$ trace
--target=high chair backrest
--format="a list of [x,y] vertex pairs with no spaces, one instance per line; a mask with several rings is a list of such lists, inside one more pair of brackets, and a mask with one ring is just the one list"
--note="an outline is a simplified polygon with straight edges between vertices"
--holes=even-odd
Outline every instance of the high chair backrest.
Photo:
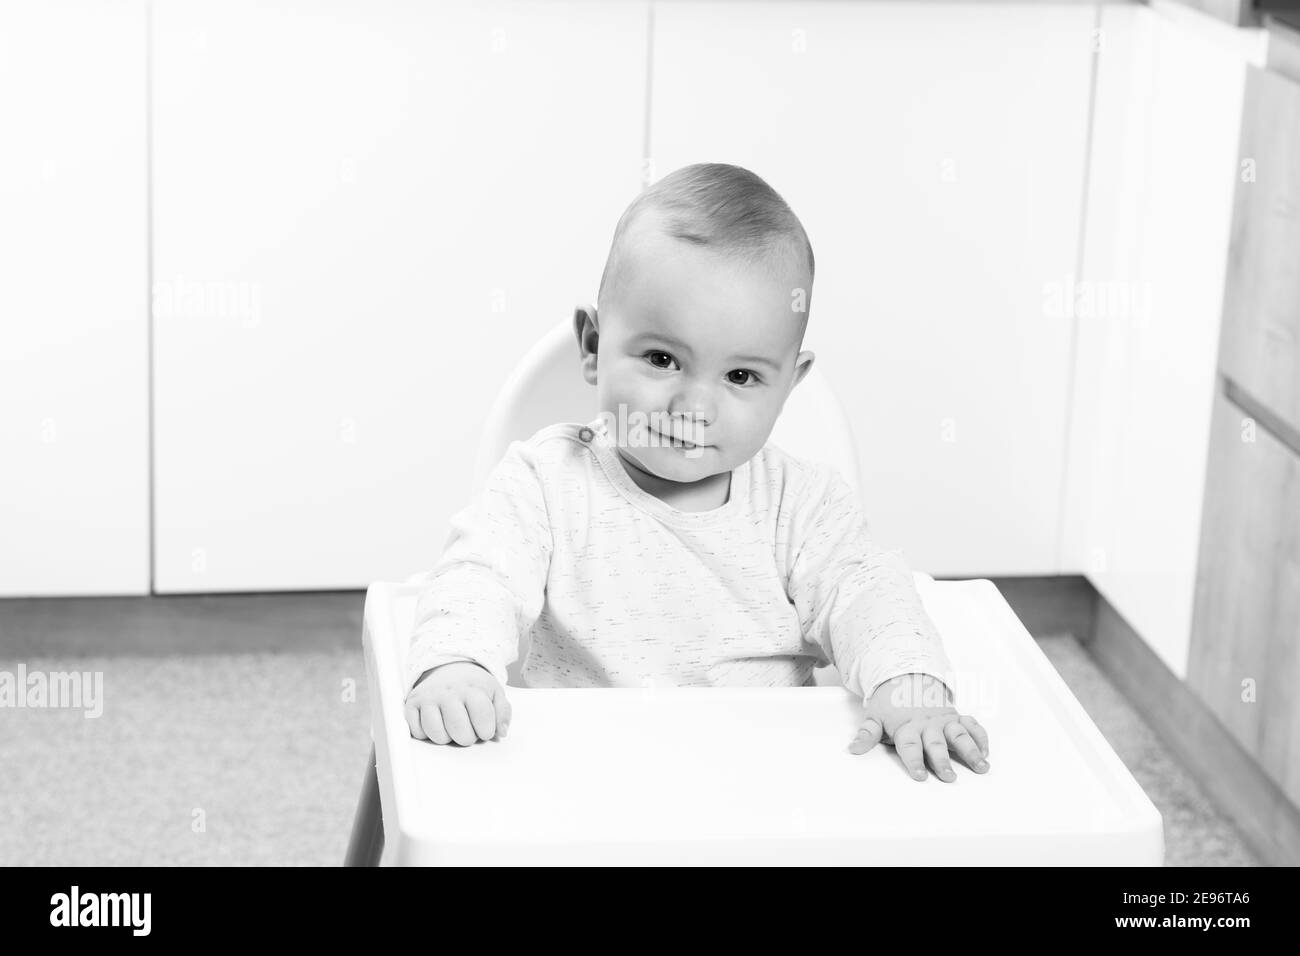
[[[580,375],[578,345],[572,322],[567,320],[553,328],[525,355],[500,391],[480,437],[474,477],[475,493],[481,490],[491,469],[500,461],[512,440],[526,440],[542,427],[559,422],[590,422],[597,417],[596,389]],[[768,441],[796,457],[828,463],[835,467],[860,495],[855,445],[845,412],[816,363],[802,382],[792,391]]]

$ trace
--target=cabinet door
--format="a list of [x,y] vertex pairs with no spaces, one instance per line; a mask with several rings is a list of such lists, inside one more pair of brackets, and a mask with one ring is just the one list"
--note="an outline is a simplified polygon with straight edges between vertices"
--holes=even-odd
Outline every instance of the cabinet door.
[[1300,804],[1300,668],[1300,454],[1283,444],[1242,409],[1219,394],[1215,400],[1188,676],[1189,685],[1295,803]]
[[616,220],[641,183],[647,11],[645,4],[325,2],[177,1],[156,6],[154,36],[154,153],[157,590],[164,592],[352,588],[429,568],[443,550],[450,515],[469,502],[477,437],[495,394],[520,356],[580,300],[593,300]]
[[149,590],[148,296],[146,19],[144,2],[33,2],[0,4],[0,376],[0,596],[143,594]]
[[1214,378],[1238,160],[1242,96],[1247,62],[1263,53],[1228,26],[1205,20],[1200,29],[1145,6],[1104,4],[1095,98],[1087,212],[1081,271],[1072,300],[1077,322],[1062,561],[1064,569],[1082,572],[1179,678],[1186,676]]
[[1240,153],[1247,178],[1237,190],[1232,234],[1231,265],[1225,297],[1220,369],[1294,429],[1300,429],[1300,84],[1277,74],[1251,68],[1247,81]]
[[818,264],[805,347],[812,349],[849,413],[858,441],[864,499],[878,539],[904,550],[911,564],[934,575],[1055,573],[1058,566],[1059,509],[1068,396],[1071,319],[1045,311],[1045,288],[1066,283],[1076,269],[1084,170],[1094,9],[1086,5],[700,2],[655,4],[651,148],[656,175],[702,160],[738,163],[761,175],[789,202],[809,233]]

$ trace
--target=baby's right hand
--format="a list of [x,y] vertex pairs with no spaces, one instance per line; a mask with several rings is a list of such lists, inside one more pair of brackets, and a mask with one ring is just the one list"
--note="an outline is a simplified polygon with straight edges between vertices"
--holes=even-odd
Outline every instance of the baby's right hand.
[[429,670],[418,680],[406,699],[405,715],[413,737],[439,744],[447,744],[453,741],[462,746],[470,746],[480,739],[486,741],[506,734],[511,720],[511,708],[501,685],[493,675],[481,666],[468,662],[452,662]]

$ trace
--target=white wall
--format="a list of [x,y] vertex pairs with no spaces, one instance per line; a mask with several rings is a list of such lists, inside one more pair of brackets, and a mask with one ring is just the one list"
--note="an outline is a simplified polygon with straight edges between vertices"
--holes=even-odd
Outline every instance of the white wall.
[[91,2],[25,0],[0,4],[0,596],[142,594],[149,589],[148,296],[145,6],[142,0]]

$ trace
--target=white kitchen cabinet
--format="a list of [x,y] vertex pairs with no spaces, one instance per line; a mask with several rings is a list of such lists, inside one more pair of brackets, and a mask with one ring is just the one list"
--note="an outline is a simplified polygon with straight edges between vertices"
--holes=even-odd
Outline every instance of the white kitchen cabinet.
[[143,594],[149,589],[149,430],[146,70],[146,9],[143,1],[89,2],[24,0],[0,6],[0,332],[0,596]]
[[865,504],[877,538],[931,575],[1057,574],[1073,320],[1048,302],[1077,270],[1095,7],[1080,4],[687,2],[655,4],[651,144],[656,176],[696,161],[737,162],[764,177],[791,204],[809,232],[818,264],[805,347],[813,349],[849,412],[859,445]]
[[451,514],[469,501],[478,430],[501,383],[530,345],[581,301],[593,301],[615,222],[641,186],[648,12],[645,3],[208,2],[170,0],[156,5],[154,29],[154,351],[156,435],[156,591],[175,592],[355,588],[429,568],[442,553]]
[[[9,147],[0,154],[4,440],[14,463],[0,471],[0,594],[146,593],[150,585],[150,499],[158,592],[350,588],[428,567],[442,550],[450,514],[468,500],[477,435],[495,391],[531,342],[595,291],[615,221],[642,181],[697,160],[732,161],[754,168],[786,196],[808,227],[819,261],[809,340],[858,429],[865,501],[878,539],[933,575],[1085,573],[1180,675],[1184,673],[1231,197],[1244,158],[1234,154],[1245,63],[1262,61],[1262,33],[1225,27],[1174,4],[658,2],[580,2],[452,3],[163,0],[152,4],[152,134],[147,125],[147,4],[61,2],[0,7],[0,114]],[[1093,46],[1099,44],[1090,160],[1087,142]],[[152,397],[150,393],[150,240],[152,244]]]
[[1102,5],[1103,29],[1094,118],[1085,250],[1077,300],[1079,308],[1062,569],[1083,573],[1180,679],[1186,677],[1215,373],[1234,190],[1250,158],[1237,155],[1247,63],[1262,61],[1264,36],[1258,30],[1237,30],[1174,5]]

